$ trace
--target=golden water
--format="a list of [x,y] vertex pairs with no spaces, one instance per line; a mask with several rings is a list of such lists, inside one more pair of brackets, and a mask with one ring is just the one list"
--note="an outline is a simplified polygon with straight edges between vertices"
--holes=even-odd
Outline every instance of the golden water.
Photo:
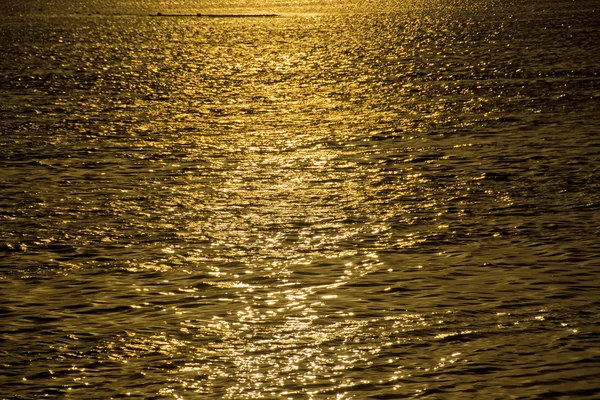
[[[598,115],[599,16],[594,2],[360,2],[253,2],[205,3],[91,2],[83,4],[67,1],[49,4],[32,2],[2,6],[0,80],[0,244],[0,398],[43,398],[231,398],[365,399],[370,398],[594,398],[600,389],[598,291],[599,246]],[[150,18],[155,13],[278,13],[279,18],[205,19],[192,17]]]

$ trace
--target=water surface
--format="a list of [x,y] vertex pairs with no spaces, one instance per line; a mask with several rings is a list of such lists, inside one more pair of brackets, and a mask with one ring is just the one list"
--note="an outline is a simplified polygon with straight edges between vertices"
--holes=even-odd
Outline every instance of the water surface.
[[[0,384],[3,398],[184,398],[390,399],[395,398],[595,398],[600,391],[598,288],[600,218],[598,170],[600,19],[595,2],[363,2],[231,2],[217,6],[209,2],[31,2],[1,6],[0,41],[0,188]],[[157,13],[278,13],[278,18],[207,19],[149,17]]]

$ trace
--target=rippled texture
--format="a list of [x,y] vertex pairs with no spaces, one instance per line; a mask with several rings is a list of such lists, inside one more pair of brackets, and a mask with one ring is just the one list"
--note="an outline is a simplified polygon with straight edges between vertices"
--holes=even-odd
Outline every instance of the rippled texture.
[[[0,7],[0,95],[0,207],[0,387],[5,398],[274,398],[354,399],[431,398],[594,398],[600,391],[598,271],[600,266],[599,157],[599,115],[600,15],[595,2],[385,2],[227,2],[74,2],[65,0],[46,4],[30,1]],[[278,13],[280,18],[207,19],[149,17],[157,12]]]

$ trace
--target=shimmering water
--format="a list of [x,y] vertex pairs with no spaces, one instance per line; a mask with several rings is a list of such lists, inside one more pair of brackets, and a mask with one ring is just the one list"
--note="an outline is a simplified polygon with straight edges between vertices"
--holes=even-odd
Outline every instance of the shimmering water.
[[[65,1],[0,5],[0,235],[0,399],[41,398],[325,399],[408,398],[459,399],[598,398],[600,394],[600,324],[598,292],[600,261],[600,112],[600,12],[596,1],[453,2],[449,1],[231,1],[227,2]],[[157,13],[278,13],[281,17],[229,19],[149,17]]]

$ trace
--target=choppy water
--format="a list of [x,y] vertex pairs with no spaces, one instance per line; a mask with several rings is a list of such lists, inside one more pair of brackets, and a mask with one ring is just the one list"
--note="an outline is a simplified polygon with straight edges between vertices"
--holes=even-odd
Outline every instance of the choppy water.
[[[8,399],[49,398],[95,399],[104,398],[250,398],[333,399],[452,398],[461,399],[598,398],[600,391],[599,243],[600,13],[596,1],[455,2],[231,2],[226,3],[66,2],[1,5],[0,30],[0,206],[0,397]],[[216,19],[148,17],[155,12],[277,12],[281,18]]]

